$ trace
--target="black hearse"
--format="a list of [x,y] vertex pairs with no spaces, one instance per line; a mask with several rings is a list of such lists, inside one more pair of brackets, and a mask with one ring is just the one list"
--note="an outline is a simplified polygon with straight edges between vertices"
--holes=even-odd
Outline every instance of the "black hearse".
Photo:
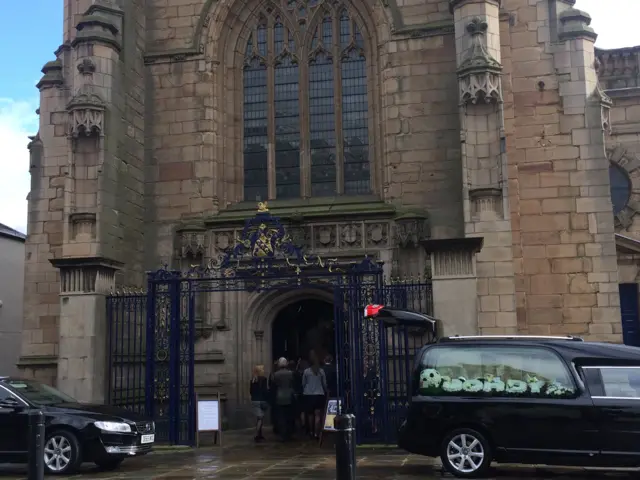
[[408,415],[399,432],[399,446],[412,453],[441,458],[444,467],[454,476],[463,478],[480,477],[487,472],[491,462],[603,467],[640,467],[640,349],[622,345],[588,342],[575,337],[479,336],[475,337],[448,337],[423,347],[417,355],[411,384],[412,394]]

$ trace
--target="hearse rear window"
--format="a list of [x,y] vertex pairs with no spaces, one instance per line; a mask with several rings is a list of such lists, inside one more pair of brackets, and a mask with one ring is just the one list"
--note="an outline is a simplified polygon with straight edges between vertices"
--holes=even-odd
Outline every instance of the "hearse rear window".
[[439,346],[428,349],[421,360],[417,391],[422,395],[469,395],[501,397],[570,398],[576,396],[577,390],[572,378],[566,366],[556,354],[548,350],[534,347],[484,346]]

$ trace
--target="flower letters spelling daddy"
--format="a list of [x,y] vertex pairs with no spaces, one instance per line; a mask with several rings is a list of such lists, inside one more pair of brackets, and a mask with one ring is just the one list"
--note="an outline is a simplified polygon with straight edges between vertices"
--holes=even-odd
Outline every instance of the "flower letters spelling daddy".
[[525,380],[508,379],[505,383],[499,376],[487,375],[483,378],[467,379],[463,377],[453,378],[442,375],[435,369],[426,369],[421,371],[419,382],[419,392],[423,395],[442,395],[459,393],[504,396],[522,396],[526,397],[533,396],[537,397],[542,396],[567,397],[571,396],[575,393],[574,389],[563,385],[558,382],[547,382],[539,380],[534,376],[527,375]]

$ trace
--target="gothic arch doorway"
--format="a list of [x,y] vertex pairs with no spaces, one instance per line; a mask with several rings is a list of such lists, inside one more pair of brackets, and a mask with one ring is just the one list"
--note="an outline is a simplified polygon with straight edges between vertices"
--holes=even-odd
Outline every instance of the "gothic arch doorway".
[[310,351],[313,350],[323,359],[328,353],[335,358],[335,343],[334,310],[332,303],[318,299],[303,299],[287,305],[277,313],[272,324],[272,345],[271,352],[273,360],[283,357],[296,361],[300,358],[308,359]]

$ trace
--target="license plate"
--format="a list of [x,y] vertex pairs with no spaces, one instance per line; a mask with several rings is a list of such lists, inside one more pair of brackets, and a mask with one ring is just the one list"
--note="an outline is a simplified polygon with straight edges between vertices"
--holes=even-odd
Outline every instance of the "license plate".
[[141,444],[144,444],[153,443],[155,435],[151,434],[149,435],[142,435],[141,438]]

